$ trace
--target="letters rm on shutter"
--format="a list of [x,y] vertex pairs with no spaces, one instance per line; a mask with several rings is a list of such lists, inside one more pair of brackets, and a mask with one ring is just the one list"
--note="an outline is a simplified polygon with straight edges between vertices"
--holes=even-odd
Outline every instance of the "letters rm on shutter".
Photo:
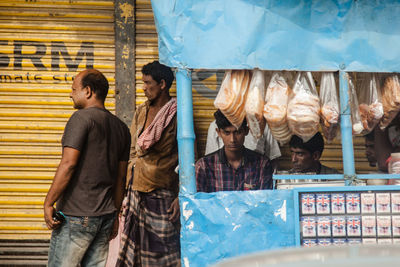
[[110,83],[109,96],[106,103],[107,108],[113,112],[115,108],[114,93],[115,54],[114,49],[114,6],[112,0],[93,1],[89,0],[56,0],[52,1],[36,0],[0,1],[0,239],[48,239],[50,234],[45,225],[43,218],[43,202],[61,157],[61,139],[64,127],[68,119],[73,112],[72,102],[69,97],[73,77],[80,71],[86,68],[97,68],[105,74]]

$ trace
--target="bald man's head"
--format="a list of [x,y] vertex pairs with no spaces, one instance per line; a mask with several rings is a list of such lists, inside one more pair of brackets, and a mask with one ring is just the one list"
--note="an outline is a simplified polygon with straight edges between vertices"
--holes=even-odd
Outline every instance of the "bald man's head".
[[90,87],[91,91],[95,94],[97,99],[102,101],[104,102],[106,98],[108,93],[109,85],[108,81],[104,75],[99,71],[95,69],[86,69],[78,74],[77,79],[78,77],[81,79],[81,83],[82,87],[86,87],[86,86]]

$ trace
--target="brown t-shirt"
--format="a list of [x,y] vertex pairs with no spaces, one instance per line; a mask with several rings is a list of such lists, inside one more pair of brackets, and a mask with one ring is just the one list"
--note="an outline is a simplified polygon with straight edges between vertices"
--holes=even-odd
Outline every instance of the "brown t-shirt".
[[128,127],[118,118],[105,109],[92,107],[79,110],[74,113],[69,120],[65,128],[62,140],[62,146],[76,149],[80,151],[80,155],[76,169],[66,189],[57,203],[57,209],[63,211],[66,215],[75,216],[99,216],[111,213],[116,210],[113,197],[113,189],[117,178],[119,161],[128,161],[129,157],[130,140],[130,135]]
[[166,189],[177,193],[179,182],[178,176],[175,172],[175,169],[178,164],[178,151],[176,135],[177,131],[177,126],[176,115],[163,131],[160,140],[153,145],[146,151],[142,151],[137,144],[137,140],[141,133],[143,132],[146,121],[147,113],[149,109],[149,103],[148,101],[138,107],[136,111],[132,122],[131,131],[132,138],[130,156],[127,179],[131,179],[131,170],[134,165],[134,176],[132,188],[135,190],[142,192],[150,192],[157,189]]

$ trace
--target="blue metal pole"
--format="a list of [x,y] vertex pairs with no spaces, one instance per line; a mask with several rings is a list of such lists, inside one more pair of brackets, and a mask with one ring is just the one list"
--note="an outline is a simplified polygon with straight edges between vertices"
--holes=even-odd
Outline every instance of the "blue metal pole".
[[194,144],[195,136],[194,132],[193,113],[192,90],[191,70],[183,69],[178,69],[176,74],[177,86],[177,103],[178,109],[177,111],[178,127],[177,137],[178,141],[179,167],[180,193],[196,193],[195,167],[194,156]]
[[[349,177],[355,175],[354,155],[352,133],[351,110],[350,95],[348,83],[348,74],[343,71],[339,71],[340,81],[340,100],[341,112],[340,117],[341,133],[342,149],[343,161],[343,165],[344,175]],[[346,185],[350,185],[350,181],[346,179]]]

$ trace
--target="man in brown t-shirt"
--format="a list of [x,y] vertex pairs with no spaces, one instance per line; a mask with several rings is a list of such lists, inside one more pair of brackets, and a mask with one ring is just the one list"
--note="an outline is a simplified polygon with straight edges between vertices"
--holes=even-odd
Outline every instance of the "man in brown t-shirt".
[[[130,137],[129,129],[122,121],[105,109],[104,102],[108,92],[109,85],[107,80],[101,72],[93,69],[89,69],[79,73],[74,80],[72,87],[71,97],[74,103],[74,108],[79,109],[71,117],[66,125],[62,141],[63,152],[62,158],[44,203],[44,216],[48,228],[53,230],[50,245],[48,266],[87,266],[91,265],[104,266],[107,258],[108,250],[108,241],[116,236],[118,229],[117,213],[120,209],[124,193],[126,172],[129,157]],[[57,201],[57,213],[52,205]]]
[[169,91],[174,79],[172,69],[155,61],[146,65],[142,69],[144,86],[143,90],[148,100],[137,108],[132,122],[131,131],[132,138],[131,147],[131,153],[128,168],[128,179],[132,179],[128,189],[128,202],[125,214],[126,220],[122,237],[118,262],[116,266],[180,266],[179,226],[178,177],[174,170],[178,164],[178,152],[176,136],[177,131],[176,110],[176,100],[170,96]]

